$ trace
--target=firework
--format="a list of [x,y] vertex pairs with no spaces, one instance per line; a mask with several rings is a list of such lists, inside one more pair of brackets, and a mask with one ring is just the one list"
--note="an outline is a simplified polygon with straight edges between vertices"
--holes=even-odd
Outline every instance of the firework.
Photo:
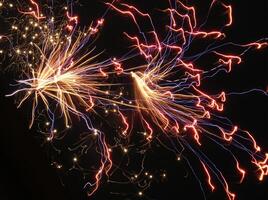
[[[89,167],[93,169],[93,181],[89,178],[84,186],[90,196],[97,191],[103,176],[107,176],[109,183],[127,183],[123,181],[114,181],[109,177],[118,170],[132,183],[139,187],[138,196],[142,196],[153,180],[153,174],[145,170],[145,160],[147,151],[155,141],[176,154],[178,160],[183,158],[187,161],[197,157],[199,165],[207,179],[207,186],[214,192],[217,185],[222,185],[229,200],[234,200],[236,195],[231,191],[225,175],[203,149],[208,140],[226,152],[233,158],[230,162],[239,175],[239,181],[242,182],[247,174],[247,167],[240,163],[238,151],[245,153],[257,171],[260,182],[268,175],[268,156],[256,142],[252,134],[236,125],[223,116],[226,101],[231,93],[220,90],[215,94],[210,94],[202,87],[205,80],[215,76],[220,72],[231,73],[234,66],[241,63],[244,55],[250,50],[260,50],[268,45],[267,37],[251,43],[241,44],[226,41],[228,37],[224,31],[233,24],[233,7],[219,1],[212,1],[205,19],[201,24],[196,15],[196,8],[179,1],[169,1],[167,8],[157,11],[166,17],[162,28],[150,14],[142,11],[132,5],[116,1],[104,4],[108,7],[105,14],[85,28],[79,28],[79,16],[74,14],[72,6],[62,7],[57,15],[52,14],[54,6],[40,6],[36,0],[20,3],[0,3],[0,7],[13,11],[19,22],[6,20],[11,27],[11,32],[0,36],[0,40],[8,43],[9,49],[5,52],[0,49],[0,53],[10,55],[11,64],[19,75],[15,85],[16,90],[6,96],[15,96],[19,107],[27,103],[31,103],[31,119],[29,127],[37,126],[46,137],[45,139],[58,153],[57,142],[67,143],[64,138],[72,129],[79,140],[72,145],[66,144],[69,153],[71,152],[72,167],[67,170],[78,169],[85,174],[91,174]],[[119,58],[113,57],[103,60],[103,54],[96,51],[92,44],[104,23],[107,12],[114,11],[131,20],[137,29],[137,33],[128,33],[126,29],[123,34],[135,48]],[[221,27],[207,30],[205,26],[215,5],[223,10],[225,19]],[[140,171],[135,173],[130,169],[131,153],[134,148],[142,158]],[[96,157],[96,162],[90,166],[84,167],[80,159],[86,156],[90,148]],[[142,141],[133,131],[133,127],[139,120],[142,125]],[[44,129],[38,119],[40,113],[44,114],[46,120]],[[101,131],[105,127],[105,123],[109,124],[109,130],[115,130],[108,134]],[[128,64],[131,58],[139,60],[142,64]],[[51,163],[58,169],[64,168],[56,160]],[[113,120],[104,120],[111,110]],[[204,44],[195,50],[195,41]],[[191,157],[183,153],[186,149],[191,152]],[[161,178],[166,178],[166,172],[161,172]],[[250,91],[259,91],[266,95],[265,91],[254,89]],[[86,127],[85,133],[81,133],[82,126]],[[78,131],[73,127],[77,126],[75,122],[80,126]],[[59,124],[60,130],[56,129],[54,124]],[[118,158],[112,159],[112,151]],[[82,119],[79,124],[74,118]],[[207,64],[200,64],[203,58]],[[60,127],[62,120],[65,128]],[[143,26],[147,23],[150,29]],[[115,150],[121,149],[121,154]]]
[[30,73],[25,74],[28,79],[20,80],[18,82],[22,88],[9,95],[10,96],[23,92],[24,94],[19,104],[19,108],[23,102],[29,98],[33,97],[32,116],[30,127],[31,127],[34,120],[35,110],[41,99],[48,113],[52,113],[50,102],[52,99],[59,107],[64,117],[66,126],[70,125],[70,112],[77,116],[82,117],[83,113],[77,108],[78,105],[82,107],[85,111],[89,111],[93,109],[95,98],[99,95],[103,95],[106,93],[99,88],[107,86],[109,85],[103,82],[103,76],[99,71],[108,67],[109,64],[101,63],[96,63],[90,64],[98,55],[91,55],[91,51],[83,55],[79,55],[81,46],[88,38],[84,38],[84,35],[88,35],[88,33],[80,33],[74,42],[70,37],[64,44],[60,41],[52,45],[48,45],[49,41],[45,42],[44,45],[40,51],[41,57],[39,65],[30,69]]
[[[24,30],[13,25],[13,29],[18,30],[13,37],[19,38],[16,45],[12,44],[11,51],[15,51],[14,62],[20,66],[20,75],[21,79],[16,81],[17,90],[7,96],[18,96],[18,107],[20,107],[27,101],[32,103],[31,119],[29,127],[31,128],[37,117],[38,110],[45,110],[49,121],[45,124],[51,127],[48,129],[49,135],[46,139],[51,144],[55,138],[60,138],[58,131],[54,128],[57,118],[63,118],[66,129],[70,129],[72,124],[72,117],[82,118],[87,128],[88,138],[92,135],[97,136],[96,143],[98,151],[96,154],[100,155],[100,165],[96,164],[97,168],[94,181],[88,181],[85,187],[90,186],[89,195],[93,194],[97,189],[103,173],[108,173],[112,165],[104,133],[96,129],[89,116],[90,112],[94,113],[95,106],[108,104],[107,91],[112,84],[106,82],[109,75],[115,73],[111,70],[115,64],[113,59],[109,59],[98,62],[97,59],[101,53],[94,53],[94,48],[89,46],[94,40],[96,34],[104,23],[104,19],[102,18],[93,23],[87,28],[83,30],[79,30],[77,26],[78,22],[78,17],[73,15],[69,12],[67,6],[63,9],[67,19],[56,23],[56,18],[50,14],[45,16],[41,13],[39,6],[36,1],[30,1],[34,8],[27,12],[18,7],[18,13],[23,15],[22,21],[26,21],[30,26],[25,26]],[[74,156],[73,160],[76,164],[79,160]]]
[[[230,191],[228,184],[224,176],[213,163],[211,159],[202,152],[202,138],[205,137],[219,145],[233,157],[236,168],[241,177],[240,182],[244,179],[246,172],[241,166],[235,154],[230,150],[229,145],[233,146],[247,153],[252,162],[258,169],[259,180],[263,180],[263,176],[267,175],[267,156],[257,144],[253,137],[249,132],[242,130],[235,126],[228,120],[221,117],[218,113],[223,112],[227,94],[223,91],[215,95],[209,95],[201,89],[202,81],[209,77],[216,75],[219,71],[224,70],[227,72],[231,72],[233,65],[241,63],[242,57],[251,48],[260,49],[267,45],[266,39],[247,44],[224,43],[225,34],[220,30],[209,31],[202,30],[202,26],[198,26],[194,7],[190,7],[179,1],[174,5],[170,3],[170,7],[162,11],[170,17],[170,23],[165,25],[167,32],[165,39],[161,40],[153,22],[153,18],[147,13],[143,13],[135,7],[127,4],[109,5],[116,11],[131,18],[139,31],[139,35],[132,36],[125,32],[126,37],[135,44],[141,56],[146,60],[147,64],[141,66],[139,71],[132,71],[130,74],[133,80],[134,93],[137,110],[140,116],[143,126],[147,133],[146,138],[149,142],[158,136],[154,132],[154,128],[160,129],[165,136],[171,138],[179,142],[180,146],[191,149],[194,155],[198,158],[205,173],[208,178],[208,184],[213,192],[216,186],[212,183],[215,175],[224,188],[229,199],[234,200],[235,194]],[[211,45],[207,46],[205,51],[201,51],[190,57],[184,56],[191,47],[192,41],[201,39],[208,40],[222,41],[222,43],[216,46]],[[209,68],[195,66],[199,58],[206,55],[210,55],[218,60],[217,65]],[[237,54],[226,54],[221,52],[221,48],[228,45],[241,48],[243,53]],[[137,22],[140,17],[149,20],[152,28],[151,32],[143,32],[142,26]],[[219,4],[226,10],[228,19],[224,26],[227,27],[232,24],[232,9],[231,5]],[[174,145],[170,144],[174,152],[178,151],[178,155],[183,155]],[[210,6],[210,10],[216,2],[214,0]],[[192,143],[190,138],[193,138],[196,144]]]

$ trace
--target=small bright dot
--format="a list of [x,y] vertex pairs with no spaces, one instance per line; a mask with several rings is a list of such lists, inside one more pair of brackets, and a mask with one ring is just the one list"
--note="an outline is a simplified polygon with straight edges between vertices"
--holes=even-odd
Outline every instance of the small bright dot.
[[73,160],[75,162],[79,161],[78,160],[77,157],[74,157]]
[[50,122],[47,122],[45,123],[47,127],[48,126],[50,125]]
[[136,174],[133,176],[136,178],[139,176]]
[[129,104],[132,104],[132,101],[129,101]]
[[57,169],[61,169],[62,167],[62,165],[57,165]]
[[178,161],[182,160],[181,159],[178,155],[177,160]]
[[0,7],[4,6],[3,5],[2,1],[1,3],[0,1]]
[[57,133],[57,129],[55,129],[54,128],[53,133]]
[[127,153],[128,151],[129,150],[125,148],[123,149],[124,153]]
[[151,179],[154,177],[151,175],[148,177]]
[[94,135],[98,135],[98,133],[97,129],[94,129]]
[[146,177],[148,174],[148,172],[145,172]]
[[143,194],[140,190],[138,193],[139,196],[142,196]]
[[13,3],[12,5],[10,2],[9,7],[13,7]]
[[163,177],[166,177],[166,174],[164,172]]

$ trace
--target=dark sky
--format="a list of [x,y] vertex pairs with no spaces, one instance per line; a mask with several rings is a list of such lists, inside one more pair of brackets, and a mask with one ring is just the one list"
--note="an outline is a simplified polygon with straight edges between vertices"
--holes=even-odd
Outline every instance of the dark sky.
[[[104,182],[100,187],[100,190],[91,198],[86,198],[85,192],[80,188],[76,182],[71,179],[63,184],[56,171],[50,164],[48,155],[45,149],[41,147],[40,143],[36,138],[32,136],[36,130],[28,130],[29,117],[25,112],[23,107],[18,110],[12,98],[6,98],[4,95],[11,91],[9,85],[13,80],[9,72],[1,73],[0,78],[1,125],[0,150],[1,161],[0,168],[0,200],[7,200],[19,199],[24,200],[77,200],[92,199],[96,200],[113,199],[143,199],[132,194],[121,196],[109,194],[115,189]],[[253,93],[252,94],[237,96],[230,96],[226,108],[226,114],[235,124],[239,124],[242,128],[248,130],[253,133],[256,139],[262,147],[268,151],[268,112],[267,98],[263,95]],[[213,91],[218,88],[224,88],[228,91],[243,91],[252,88],[265,88],[267,85],[268,69],[268,49],[260,51],[251,51],[243,58],[243,63],[235,67],[232,73],[227,75],[221,74],[206,84],[209,91]],[[164,200],[169,199],[176,199],[183,200],[194,199],[198,200],[203,198],[200,188],[195,178],[190,175],[186,178],[184,177],[187,170],[187,165],[183,162],[178,164],[172,159],[160,160],[164,159],[165,153],[159,153],[159,159],[156,155],[151,165],[156,165],[161,161],[165,162],[169,169],[168,178],[164,183],[153,185],[146,194],[146,199]],[[227,31],[227,36],[232,41],[245,42],[255,40],[267,36],[267,20],[268,6],[265,0],[253,1],[239,0],[232,2],[234,13],[234,23],[230,30]],[[107,20],[107,24],[103,31],[103,36],[100,36],[99,49],[106,49],[107,54],[121,55],[124,50],[123,46],[130,44],[123,40],[120,32],[126,28],[130,28],[126,22],[117,22],[118,15],[108,15],[109,18],[114,17],[114,20]],[[252,171],[243,184],[231,183],[232,191],[236,191],[238,200],[256,199],[259,200],[268,200],[268,179],[260,183]],[[102,1],[89,0],[87,1],[81,1],[83,6],[76,8],[76,12],[81,16],[81,23],[86,24],[89,17],[101,14],[104,7]],[[207,192],[206,196],[208,200],[217,200],[226,199],[225,193],[219,189],[214,193]],[[139,8],[150,9],[155,9],[155,1],[146,1],[146,4],[140,0],[135,3]],[[229,161],[223,158],[221,167],[226,168],[232,167]],[[120,187],[115,187],[117,192],[121,190]],[[199,2],[201,9],[203,4]],[[128,191],[120,191],[123,193],[127,193]]]

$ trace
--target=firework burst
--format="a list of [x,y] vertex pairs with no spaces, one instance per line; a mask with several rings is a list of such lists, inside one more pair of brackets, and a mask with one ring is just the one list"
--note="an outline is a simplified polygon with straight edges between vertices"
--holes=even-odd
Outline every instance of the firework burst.
[[[150,13],[143,12],[134,6],[118,1],[110,3],[105,3],[108,7],[104,15],[82,31],[78,28],[79,20],[78,16],[73,14],[73,8],[66,6],[57,17],[52,14],[53,6],[48,6],[47,13],[35,0],[29,0],[28,3],[0,3],[0,7],[16,10],[14,14],[21,18],[19,23],[13,22],[11,26],[12,34],[1,35],[0,39],[8,42],[11,48],[7,51],[11,56],[12,64],[19,73],[19,77],[15,85],[17,90],[6,96],[17,96],[19,108],[27,102],[31,102],[31,114],[30,129],[36,121],[39,110],[45,111],[47,121],[46,142],[53,144],[55,138],[64,141],[60,135],[54,127],[58,120],[64,122],[64,135],[74,122],[73,117],[81,119],[86,128],[86,134],[76,133],[80,137],[75,148],[67,148],[72,152],[79,151],[80,156],[87,154],[89,148],[94,145],[94,151],[98,159],[93,165],[93,181],[87,181],[83,188],[89,188],[88,195],[94,194],[97,190],[103,175],[110,177],[112,166],[121,170],[123,175],[129,178],[130,182],[138,185],[143,190],[138,192],[138,196],[142,196],[153,180],[153,175],[145,171],[143,178],[141,175],[145,169],[145,159],[148,146],[157,141],[169,150],[175,153],[179,161],[183,157],[187,162],[200,183],[199,177],[190,164],[191,159],[197,159],[202,172],[207,178],[207,184],[212,191],[216,191],[216,185],[221,185],[229,200],[234,200],[236,195],[231,191],[225,175],[204,150],[208,140],[229,154],[232,158],[231,162],[233,167],[239,174],[239,181],[242,182],[247,174],[247,167],[240,163],[238,151],[246,155],[257,170],[257,175],[261,182],[268,173],[268,155],[257,143],[252,134],[236,125],[224,116],[225,103],[231,93],[219,90],[214,94],[209,94],[203,86],[204,82],[220,72],[231,73],[233,67],[241,63],[244,55],[250,50],[259,50],[267,46],[267,37],[244,45],[227,41],[227,35],[224,31],[233,24],[233,13],[232,6],[218,1],[212,1],[208,9],[208,14],[202,22],[196,17],[196,8],[179,1],[169,1],[166,8],[158,11],[165,18],[163,26],[154,19]],[[97,53],[92,44],[95,40],[95,36],[103,25],[108,10],[116,12],[132,20],[138,33],[123,33],[135,48],[120,59],[112,58],[102,60],[102,53]],[[144,155],[140,171],[132,176],[130,168],[124,171],[122,165],[129,166],[129,160],[126,165],[122,159],[136,146],[140,154]],[[224,11],[224,24],[219,28],[206,28],[212,9],[216,6]],[[108,114],[109,110],[116,114],[116,119],[109,120],[110,125],[114,122],[117,129],[116,134],[111,134],[112,140],[103,132],[95,128],[104,124],[103,120]],[[132,139],[138,134],[131,134],[136,120],[141,122],[143,131],[142,144],[132,144]],[[111,155],[118,148],[122,149],[123,157],[120,153],[120,162],[115,163]],[[72,159],[74,167],[83,170],[78,157],[73,153]],[[99,124],[93,116],[101,116],[100,110],[105,111],[105,116]],[[142,64],[127,64],[130,58],[139,60]],[[254,89],[246,92],[256,91],[268,96],[264,90]],[[129,117],[129,112],[138,114],[138,119]],[[119,76],[123,79],[120,83],[115,82]],[[203,44],[195,49],[195,42]],[[186,154],[186,148],[191,153],[191,157]],[[58,169],[63,167],[55,162]],[[150,25],[144,28],[144,24]],[[121,92],[126,89],[130,91]]]
[[[139,31],[139,34],[132,36],[127,33],[124,33],[129,40],[133,42],[140,54],[147,63],[139,67],[139,71],[133,71],[129,74],[132,76],[136,106],[146,133],[146,138],[149,142],[158,137],[153,129],[161,130],[164,135],[174,141],[167,145],[164,139],[160,143],[165,143],[172,151],[188,160],[183,154],[184,149],[190,149],[195,157],[199,160],[206,176],[208,184],[212,191],[215,191],[214,177],[221,184],[226,192],[228,199],[233,200],[235,195],[230,189],[225,177],[213,162],[202,150],[202,138],[208,139],[219,146],[224,150],[229,153],[234,160],[235,167],[240,176],[240,182],[242,182],[246,174],[246,170],[242,168],[238,158],[230,149],[234,146],[247,154],[251,161],[259,171],[258,176],[261,181],[267,173],[267,153],[261,151],[254,138],[249,132],[239,129],[239,127],[232,124],[227,118],[223,118],[220,114],[224,111],[224,106],[228,95],[223,91],[215,95],[209,95],[202,88],[202,83],[207,79],[214,76],[220,71],[231,72],[233,65],[241,63],[243,55],[250,49],[260,49],[267,46],[267,39],[262,39],[256,42],[245,44],[237,44],[228,42],[224,42],[226,35],[222,32],[222,28],[218,30],[209,31],[203,30],[204,22],[200,27],[196,18],[195,8],[187,5],[177,0],[174,7],[173,2],[169,8],[163,10],[169,17],[169,24],[164,25],[167,31],[165,36],[156,31],[154,20],[150,15],[139,10],[135,7],[127,4],[109,5],[117,12],[123,15],[131,18]],[[187,56],[195,40],[218,41],[212,42],[203,50],[193,55]],[[216,65],[213,64],[208,67],[198,67],[196,63],[207,55],[216,60]],[[227,21],[224,27],[229,27],[232,23],[232,6],[219,3],[222,8],[226,10],[227,14]],[[225,46],[240,48],[241,53],[237,54],[230,54],[222,53],[221,49]],[[145,20],[148,20],[151,25],[151,31],[145,33],[139,22],[140,17]],[[209,7],[209,12],[216,3],[214,0]],[[194,139],[195,143],[192,143],[190,137]],[[160,39],[160,35],[162,36],[163,40]],[[178,146],[173,145],[177,142]]]

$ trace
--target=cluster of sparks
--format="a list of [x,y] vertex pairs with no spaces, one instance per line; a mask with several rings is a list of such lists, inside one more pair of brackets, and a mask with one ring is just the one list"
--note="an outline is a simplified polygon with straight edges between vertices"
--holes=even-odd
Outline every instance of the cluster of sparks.
[[[164,137],[162,142],[178,156],[187,159],[183,154],[184,149],[188,148],[199,161],[204,174],[207,178],[208,185],[212,191],[216,190],[216,181],[222,185],[229,200],[235,200],[235,195],[231,190],[224,175],[207,155],[201,151],[206,141],[211,141],[218,145],[232,156],[235,168],[240,175],[240,183],[244,180],[247,173],[246,169],[241,165],[238,158],[231,150],[231,145],[246,153],[257,170],[258,177],[261,182],[268,173],[268,153],[263,152],[250,132],[241,129],[219,114],[224,111],[224,106],[228,96],[223,90],[214,95],[207,94],[202,87],[202,82],[222,71],[230,73],[234,65],[241,63],[243,55],[250,49],[262,49],[268,45],[266,38],[246,44],[226,43],[224,30],[233,24],[232,7],[222,2],[213,0],[209,7],[209,13],[214,6],[220,6],[226,14],[226,22],[219,30],[207,31],[204,25],[196,17],[196,9],[180,1],[169,2],[169,8],[159,11],[164,13],[169,22],[162,28],[160,33],[154,22],[154,18],[132,5],[118,1],[106,3],[109,12],[113,11],[132,21],[138,31],[135,35],[124,32],[125,38],[133,44],[136,52],[131,57],[139,58],[144,64],[123,69],[128,58],[117,59],[112,58],[97,62],[102,53],[96,54],[93,47],[91,51],[87,50],[96,35],[104,24],[105,16],[91,23],[89,27],[80,31],[78,27],[79,22],[78,17],[73,15],[70,8],[64,7],[65,19],[56,31],[52,27],[57,26],[53,17],[43,14],[37,1],[28,0],[30,7],[27,11],[19,5],[16,9],[20,15],[29,20],[32,27],[27,26],[19,33],[22,38],[31,37],[31,41],[11,48],[23,67],[22,74],[22,79],[17,81],[18,89],[7,96],[19,95],[18,108],[26,101],[32,102],[32,107],[30,127],[34,124],[38,107],[44,109],[50,122],[50,133],[47,140],[52,141],[57,131],[54,127],[57,116],[61,116],[67,129],[71,128],[73,116],[81,119],[86,125],[89,134],[97,137],[97,152],[100,156],[98,167],[94,175],[94,181],[90,181],[85,185],[92,187],[87,194],[92,195],[98,188],[103,175],[109,176],[113,165],[112,156],[112,145],[105,139],[107,135],[97,128],[90,115],[98,113],[99,108],[108,112],[107,108],[113,106],[121,127],[120,136],[130,139],[134,120],[140,120],[143,126],[146,144],[150,144],[160,132]],[[111,82],[110,77],[125,76],[130,77],[134,99],[125,97],[123,101],[118,100],[116,92],[109,89],[118,86],[122,86],[126,83]],[[189,56],[192,43],[199,40],[212,41],[204,50]],[[198,60],[209,55],[216,62],[207,66],[198,66]],[[221,50],[225,46],[230,48],[235,47],[242,51],[238,54],[226,53]],[[15,4],[0,1],[0,10],[4,7],[14,8]],[[149,21],[151,31],[146,31],[139,21]],[[126,111],[138,112],[138,117],[131,120]],[[8,35],[2,35],[0,39],[10,42],[13,38]],[[124,153],[128,152],[127,148],[120,145]],[[17,32],[17,25],[12,25],[12,29]],[[29,56],[38,57],[30,62]],[[75,156],[73,162],[79,162]],[[143,195],[141,190],[137,195]],[[168,144],[170,140],[175,142]]]

